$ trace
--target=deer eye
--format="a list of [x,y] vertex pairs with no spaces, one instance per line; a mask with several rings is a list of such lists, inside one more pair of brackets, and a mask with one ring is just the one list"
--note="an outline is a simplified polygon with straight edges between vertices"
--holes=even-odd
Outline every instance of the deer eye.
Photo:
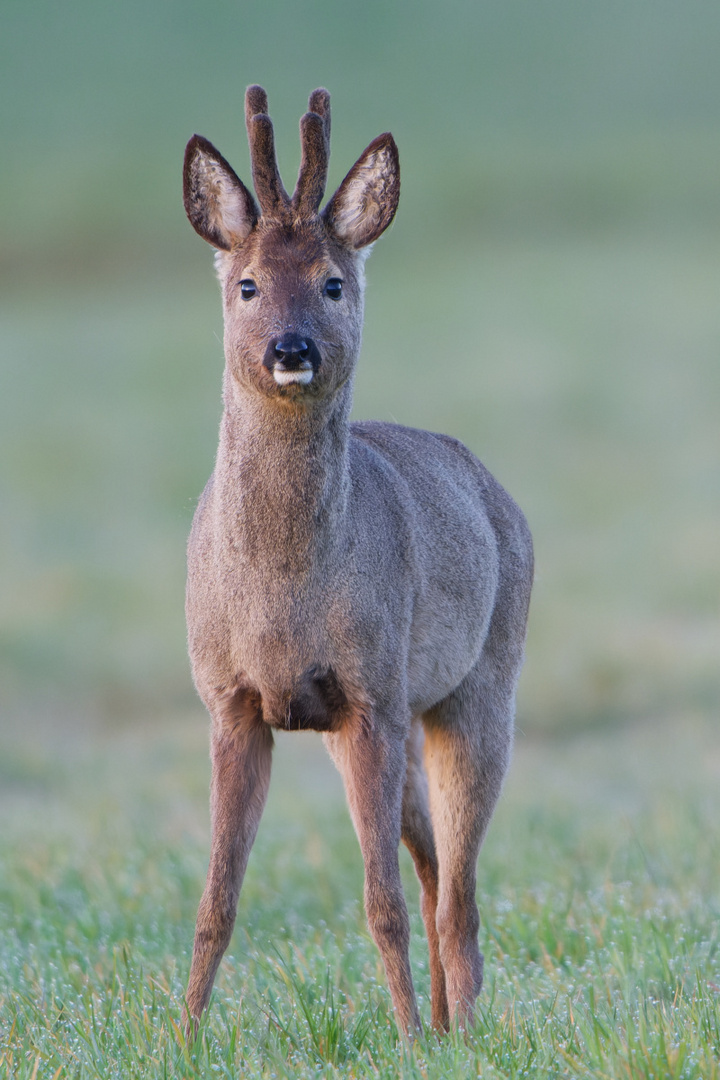
[[256,285],[252,279],[245,279],[240,281],[240,286],[241,296],[243,300],[250,300],[256,295],[257,291]]
[[343,283],[341,279],[337,278],[330,278],[326,283],[323,290],[325,295],[334,300],[340,300],[342,296],[342,289]]

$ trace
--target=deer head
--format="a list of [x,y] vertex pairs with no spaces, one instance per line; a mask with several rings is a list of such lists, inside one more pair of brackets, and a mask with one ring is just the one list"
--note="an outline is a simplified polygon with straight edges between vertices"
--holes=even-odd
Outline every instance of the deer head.
[[351,379],[360,346],[363,314],[364,262],[371,245],[392,222],[399,198],[399,163],[396,145],[390,133],[381,134],[365,149],[325,207],[320,211],[327,177],[330,131],[330,99],[326,89],[314,90],[300,125],[302,156],[296,188],[291,198],[285,191],[277,167],[272,123],[267,113],[267,96],[260,86],[250,86],[246,92],[245,113],[257,201],[219,152],[204,138],[195,134],[187,145],[184,170],[184,205],[192,226],[217,250],[216,263],[222,288],[225,323],[225,352],[228,371],[235,385],[277,403],[301,407],[332,398]]

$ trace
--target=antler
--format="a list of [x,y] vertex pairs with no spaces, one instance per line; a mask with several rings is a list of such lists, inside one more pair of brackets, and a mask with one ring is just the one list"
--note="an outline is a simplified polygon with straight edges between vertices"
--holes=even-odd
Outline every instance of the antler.
[[310,96],[308,106],[309,111],[301,117],[300,126],[302,157],[296,187],[292,199],[292,205],[300,214],[311,216],[317,212],[324,193],[327,177],[330,140],[330,94],[323,88],[317,88]]
[[266,92],[259,85],[252,85],[246,90],[245,115],[250,149],[253,181],[262,212],[269,217],[285,217],[289,208],[302,216],[312,216],[317,213],[324,194],[327,177],[330,139],[330,94],[323,88],[319,88],[310,95],[308,109],[300,121],[302,156],[296,187],[291,201],[282,183],[276,160],[273,125],[267,112],[268,104]]
[[290,201],[281,181],[275,153],[273,124],[267,112],[268,104],[266,92],[259,85],[252,85],[246,90],[245,105],[245,114],[251,158],[253,181],[262,212],[269,217],[283,216],[283,211],[287,210]]

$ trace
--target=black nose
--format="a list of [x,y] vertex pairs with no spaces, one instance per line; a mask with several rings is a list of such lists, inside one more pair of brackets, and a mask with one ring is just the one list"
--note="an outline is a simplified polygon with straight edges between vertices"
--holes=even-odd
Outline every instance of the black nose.
[[277,360],[282,362],[286,366],[295,362],[308,358],[309,352],[309,345],[306,339],[293,334],[287,335],[275,342],[274,347],[274,353]]
[[280,364],[284,370],[290,371],[307,368],[308,362],[315,373],[320,365],[320,354],[313,340],[295,333],[287,333],[271,340],[268,345],[263,363],[271,372],[276,364]]

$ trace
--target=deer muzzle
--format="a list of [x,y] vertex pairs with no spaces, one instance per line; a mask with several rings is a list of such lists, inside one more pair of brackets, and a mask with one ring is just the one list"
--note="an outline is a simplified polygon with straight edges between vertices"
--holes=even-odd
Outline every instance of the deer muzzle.
[[279,385],[300,384],[308,384],[312,381],[320,366],[321,358],[318,348],[312,339],[295,333],[288,333],[270,340],[262,363],[272,374],[274,379]]

